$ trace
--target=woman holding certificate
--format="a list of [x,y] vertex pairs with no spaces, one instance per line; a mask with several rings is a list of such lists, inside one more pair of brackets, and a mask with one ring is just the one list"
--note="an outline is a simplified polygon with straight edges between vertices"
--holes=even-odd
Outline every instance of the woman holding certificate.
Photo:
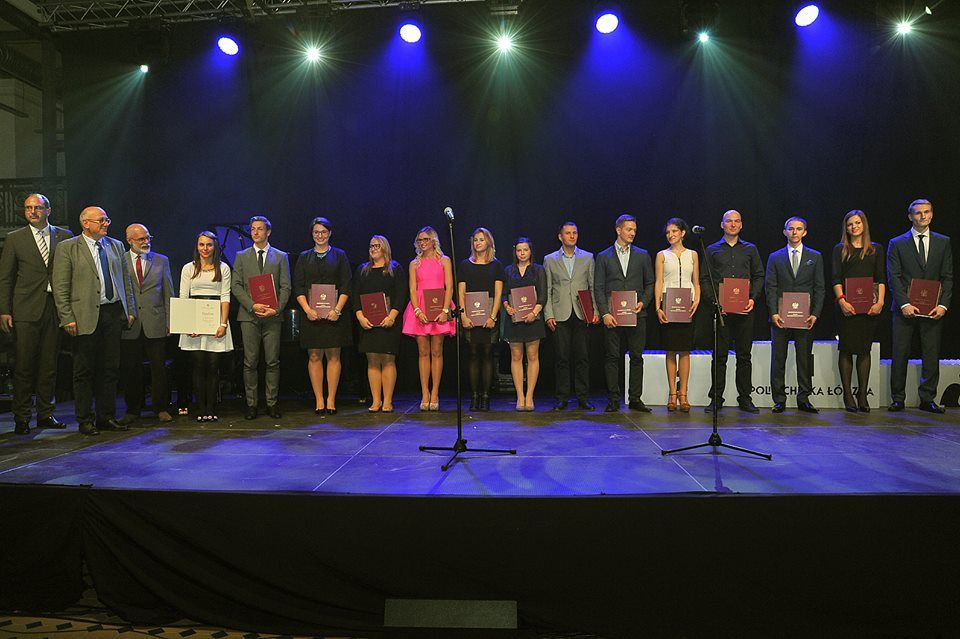
[[[886,290],[885,253],[882,245],[871,241],[867,216],[862,210],[851,210],[843,217],[842,240],[834,247],[832,264],[833,278],[833,290],[839,309],[839,356],[838,365],[843,391],[844,407],[849,412],[870,412],[867,397],[871,364],[871,349],[879,316],[883,308]],[[857,358],[856,364],[858,383],[856,402],[852,391],[853,355]]]
[[683,240],[688,230],[687,222],[677,217],[669,219],[664,228],[664,233],[669,246],[657,254],[655,264],[654,300],[658,319],[661,325],[661,341],[666,353],[665,357],[668,394],[667,411],[674,412],[679,408],[683,412],[689,412],[691,406],[688,400],[688,383],[690,371],[690,351],[693,346],[693,326],[692,319],[700,300],[699,260],[697,252],[684,247]]
[[[500,340],[495,325],[500,307],[505,276],[503,266],[495,257],[495,243],[491,233],[487,228],[479,227],[471,234],[471,256],[458,264],[458,296],[460,307],[466,311],[460,318],[469,348],[468,369],[472,392],[470,410],[489,411],[490,402],[489,396],[493,375],[493,346]],[[475,314],[469,309],[476,309],[479,302],[481,309],[490,313]],[[468,309],[468,296],[472,299]]]
[[453,292],[452,262],[442,252],[436,230],[427,225],[417,233],[414,245],[416,256],[410,265],[408,284],[410,299],[404,313],[402,333],[415,337],[418,349],[418,363],[422,394],[421,411],[435,411],[439,409],[438,393],[443,366],[443,338],[448,335],[455,335],[456,325],[451,319],[451,308]]
[[197,422],[216,422],[218,418],[216,409],[219,385],[219,370],[221,353],[233,351],[233,341],[228,320],[231,289],[231,268],[221,260],[221,249],[217,236],[208,230],[197,235],[193,261],[184,265],[181,271],[179,294],[181,298],[220,300],[220,323],[213,335],[181,334],[179,344],[180,350],[193,352],[193,385],[197,398]]
[[[315,415],[337,414],[336,395],[341,371],[340,348],[353,342],[349,320],[341,318],[351,292],[351,270],[345,252],[330,245],[333,224],[326,217],[316,217],[310,222],[314,246],[300,254],[294,270],[293,293],[307,321],[301,322],[300,343],[308,352],[308,373],[315,398]],[[327,393],[324,398],[323,385],[326,373]]]
[[[514,262],[505,268],[505,282],[503,294],[503,306],[510,319],[504,326],[504,336],[511,348],[511,372],[517,395],[516,411],[534,411],[534,393],[539,373],[539,343],[547,335],[541,312],[547,300],[547,279],[544,267],[533,262],[533,250],[529,238],[519,237],[514,246]],[[527,360],[527,387],[525,393],[523,386],[524,378],[523,359],[525,353]]]
[[406,304],[409,284],[405,273],[400,264],[392,260],[392,251],[388,240],[382,235],[373,235],[369,243],[369,261],[358,267],[353,286],[353,308],[360,327],[358,350],[367,356],[367,371],[372,400],[368,411],[373,412],[393,412],[393,395],[397,377],[396,356],[399,351],[401,335],[400,325],[397,321],[401,309]]

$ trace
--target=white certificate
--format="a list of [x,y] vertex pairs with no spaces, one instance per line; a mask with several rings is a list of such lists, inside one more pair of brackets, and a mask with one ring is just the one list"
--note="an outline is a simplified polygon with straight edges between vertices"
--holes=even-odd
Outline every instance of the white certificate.
[[170,301],[170,334],[187,334],[214,335],[220,326],[221,312],[221,304],[220,300],[181,298],[173,297]]

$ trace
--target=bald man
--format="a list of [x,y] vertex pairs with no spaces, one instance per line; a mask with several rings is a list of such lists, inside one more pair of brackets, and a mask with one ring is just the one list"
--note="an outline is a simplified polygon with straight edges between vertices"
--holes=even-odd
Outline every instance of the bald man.
[[142,363],[145,355],[150,362],[152,409],[162,423],[171,421],[169,388],[166,371],[167,338],[169,334],[169,310],[171,296],[175,296],[168,257],[152,251],[152,237],[144,224],[130,224],[126,230],[126,241],[131,249],[123,256],[129,268],[136,307],[136,318],[130,326],[122,331],[121,371],[124,382],[125,414],[118,420],[120,424],[129,425],[137,421],[144,406],[144,384]]
[[90,206],[80,213],[81,234],[60,243],[55,255],[52,281],[54,298],[61,325],[68,334],[74,336],[73,381],[76,415],[82,435],[98,435],[101,430],[128,430],[127,426],[115,420],[117,382],[119,367],[122,329],[133,324],[136,308],[128,263],[124,258],[125,251],[121,241],[106,236],[111,220],[101,207]]

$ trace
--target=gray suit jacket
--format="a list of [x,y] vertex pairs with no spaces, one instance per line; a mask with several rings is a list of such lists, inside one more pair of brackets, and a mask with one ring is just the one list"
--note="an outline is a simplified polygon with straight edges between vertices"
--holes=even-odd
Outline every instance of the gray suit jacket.
[[[546,256],[543,262],[547,280],[547,301],[544,307],[544,320],[554,319],[560,322],[568,320],[573,312],[581,320],[585,319],[578,303],[578,291],[589,290],[593,299],[595,265],[593,254],[576,247],[574,254],[574,263],[572,277],[568,274],[564,261],[562,248]],[[594,300],[594,310],[597,302]]]
[[45,305],[45,295],[48,283],[52,285],[52,278],[55,250],[62,241],[72,237],[72,233],[66,229],[50,225],[49,263],[45,265],[33,236],[33,229],[29,225],[10,232],[7,236],[0,259],[0,314],[13,316],[14,321],[36,321],[40,319]]
[[[98,268],[82,234],[59,243],[55,256],[52,281],[54,299],[62,327],[76,321],[78,335],[88,335],[94,332],[98,324],[101,288]],[[107,260],[113,286],[126,315],[136,315],[136,306],[130,276],[129,263],[123,259],[125,252],[123,244],[116,239],[105,237]]]
[[[260,274],[256,247],[252,246],[237,253],[235,257],[231,290],[234,297],[238,300],[239,306],[237,317],[237,321],[254,321],[260,319],[254,314],[252,309],[254,303],[249,291],[248,278]],[[289,258],[287,253],[277,249],[270,245],[264,255],[264,267],[263,274],[272,274],[279,304],[278,311],[282,312],[287,304],[291,291],[291,284]],[[263,321],[279,322],[283,319],[279,313]]]
[[143,272],[143,282],[139,283],[136,273],[135,264],[136,254],[129,250],[122,256],[129,269],[132,289],[137,310],[135,322],[121,333],[123,339],[138,339],[142,328],[145,337],[153,339],[166,337],[169,325],[168,317],[171,297],[175,295],[168,258],[164,255],[152,251],[140,258]]

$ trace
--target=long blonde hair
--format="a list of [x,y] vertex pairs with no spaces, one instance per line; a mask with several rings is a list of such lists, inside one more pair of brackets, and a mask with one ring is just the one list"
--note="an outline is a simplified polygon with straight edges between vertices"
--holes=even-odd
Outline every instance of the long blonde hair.
[[474,249],[473,244],[473,238],[478,234],[483,234],[487,240],[488,246],[488,261],[493,261],[496,252],[494,239],[491,232],[486,227],[478,227],[471,233],[470,238],[471,243],[470,247],[471,253],[471,260],[476,262],[477,254]]
[[[842,224],[841,256],[842,262],[850,259],[854,254],[858,250],[862,259],[875,252],[875,248],[872,243],[870,238],[869,225],[866,214],[861,210],[851,210],[844,216]],[[852,239],[846,228],[848,220],[855,216],[859,216],[862,222],[863,228],[863,232],[861,236],[862,242],[862,248],[858,249],[852,244]]]
[[[444,255],[441,249],[438,232],[431,226],[425,226],[418,231],[416,235],[427,234],[432,240],[434,249],[438,259],[442,258]],[[415,237],[414,246],[416,256],[415,261],[419,263],[422,257],[422,251]]]
[[[392,250],[389,242],[386,237],[379,235],[373,235],[370,241],[378,241],[381,245],[381,251],[385,260],[385,267],[384,271],[387,275],[392,276],[395,262],[392,259]],[[372,267],[372,260],[368,260],[361,268],[362,275],[367,275]]]

